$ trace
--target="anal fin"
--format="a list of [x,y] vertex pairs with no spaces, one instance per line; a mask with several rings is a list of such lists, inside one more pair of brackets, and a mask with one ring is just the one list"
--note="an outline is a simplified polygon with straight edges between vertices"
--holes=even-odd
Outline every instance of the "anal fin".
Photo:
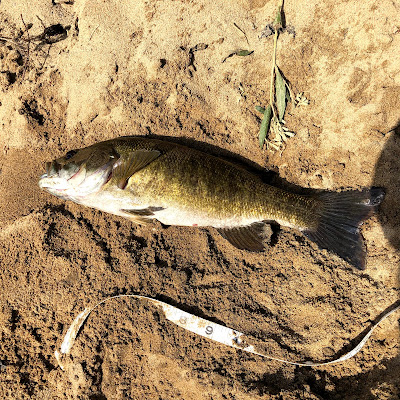
[[257,222],[250,225],[230,228],[217,228],[218,232],[235,247],[240,249],[247,250],[255,252],[261,252],[264,248],[264,242],[272,235],[272,231],[268,224],[264,222]]

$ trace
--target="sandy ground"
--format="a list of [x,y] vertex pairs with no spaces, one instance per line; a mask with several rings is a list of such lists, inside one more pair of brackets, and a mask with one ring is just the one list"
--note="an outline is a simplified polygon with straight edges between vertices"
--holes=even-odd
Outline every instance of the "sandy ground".
[[[259,114],[253,107],[267,104],[272,38],[258,39],[262,30],[274,18],[276,3],[262,0],[222,1],[45,0],[3,0],[0,5],[0,35],[13,39],[0,42],[1,81],[0,132],[0,362],[0,398],[8,399],[397,399],[400,394],[399,315],[395,313],[378,328],[362,351],[354,358],[342,364],[318,368],[299,368],[261,359],[206,340],[169,324],[155,307],[133,301],[111,301],[93,312],[75,344],[65,371],[60,370],[53,355],[73,318],[86,306],[113,294],[138,293],[167,301],[190,312],[237,329],[266,342],[272,355],[293,360],[308,358],[328,360],[350,349],[374,319],[399,299],[400,167],[400,71],[400,5],[393,1],[286,1],[286,19],[297,34],[281,34],[278,45],[278,64],[297,92],[303,90],[311,102],[309,106],[290,111],[286,125],[297,133],[281,154],[258,149]],[[278,173],[281,178],[300,187],[331,189],[383,186],[388,193],[379,213],[365,223],[362,230],[368,253],[366,271],[357,271],[337,256],[319,248],[291,229],[279,230],[276,241],[260,255],[235,249],[212,229],[152,226],[138,227],[120,218],[60,200],[37,188],[44,164],[71,149],[123,135],[166,135],[214,154],[231,153]],[[247,57],[224,58],[238,48],[249,48],[255,52]],[[250,45],[233,22],[246,32]]]

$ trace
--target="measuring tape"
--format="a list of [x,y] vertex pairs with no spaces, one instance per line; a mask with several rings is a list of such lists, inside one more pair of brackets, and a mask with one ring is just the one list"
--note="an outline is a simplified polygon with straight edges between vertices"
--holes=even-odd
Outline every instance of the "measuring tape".
[[102,300],[92,307],[86,308],[75,319],[67,331],[61,346],[60,351],[55,351],[55,356],[61,369],[64,369],[62,358],[70,352],[77,336],[82,326],[91,312],[97,307],[103,303],[109,300],[121,298],[132,298],[147,301],[161,308],[167,320],[191,332],[225,345],[265,358],[283,363],[299,366],[308,366],[317,367],[342,362],[356,355],[362,348],[377,326],[385,319],[395,312],[400,309],[400,305],[384,314],[369,330],[359,343],[351,351],[340,357],[330,361],[325,362],[299,361],[296,362],[277,358],[266,354],[257,350],[257,345],[252,343],[254,339],[253,340],[242,333],[235,330],[194,315],[161,301],[149,297],[138,295],[117,295]]

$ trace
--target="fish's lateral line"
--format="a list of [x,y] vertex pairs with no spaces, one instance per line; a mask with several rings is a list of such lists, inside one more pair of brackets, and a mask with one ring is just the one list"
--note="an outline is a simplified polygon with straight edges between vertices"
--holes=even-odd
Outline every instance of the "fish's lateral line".
[[117,295],[106,298],[102,300],[92,307],[85,308],[75,319],[67,331],[59,351],[55,350],[55,357],[61,369],[65,370],[62,361],[62,356],[69,354],[80,330],[90,313],[101,304],[109,300],[126,297],[127,298],[133,298],[141,300],[145,300],[161,308],[166,319],[183,328],[191,332],[231,347],[275,361],[296,366],[308,366],[317,367],[342,362],[356,355],[363,347],[378,325],[392,314],[400,309],[400,305],[383,315],[369,330],[361,340],[351,351],[336,359],[325,362],[301,361],[295,362],[274,357],[257,351],[253,345],[246,345],[246,335],[235,330],[194,315],[161,301],[148,297],[140,295]]

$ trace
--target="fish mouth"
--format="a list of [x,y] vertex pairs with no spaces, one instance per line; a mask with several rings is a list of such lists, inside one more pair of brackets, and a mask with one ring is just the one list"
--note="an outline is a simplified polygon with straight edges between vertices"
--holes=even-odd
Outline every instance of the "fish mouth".
[[39,187],[47,190],[52,189],[50,190],[62,191],[68,188],[66,185],[66,179],[59,176],[59,172],[62,166],[55,161],[52,162],[45,162],[45,168],[46,172],[40,176],[39,181]]
[[54,191],[60,192],[64,191],[69,188],[69,185],[67,185],[67,181],[63,178],[62,178],[55,176],[49,176],[45,173],[39,178],[39,182],[38,183],[40,188],[49,190]]
[[45,173],[41,175],[39,179],[39,185],[41,181],[47,178],[48,178],[48,173]]

